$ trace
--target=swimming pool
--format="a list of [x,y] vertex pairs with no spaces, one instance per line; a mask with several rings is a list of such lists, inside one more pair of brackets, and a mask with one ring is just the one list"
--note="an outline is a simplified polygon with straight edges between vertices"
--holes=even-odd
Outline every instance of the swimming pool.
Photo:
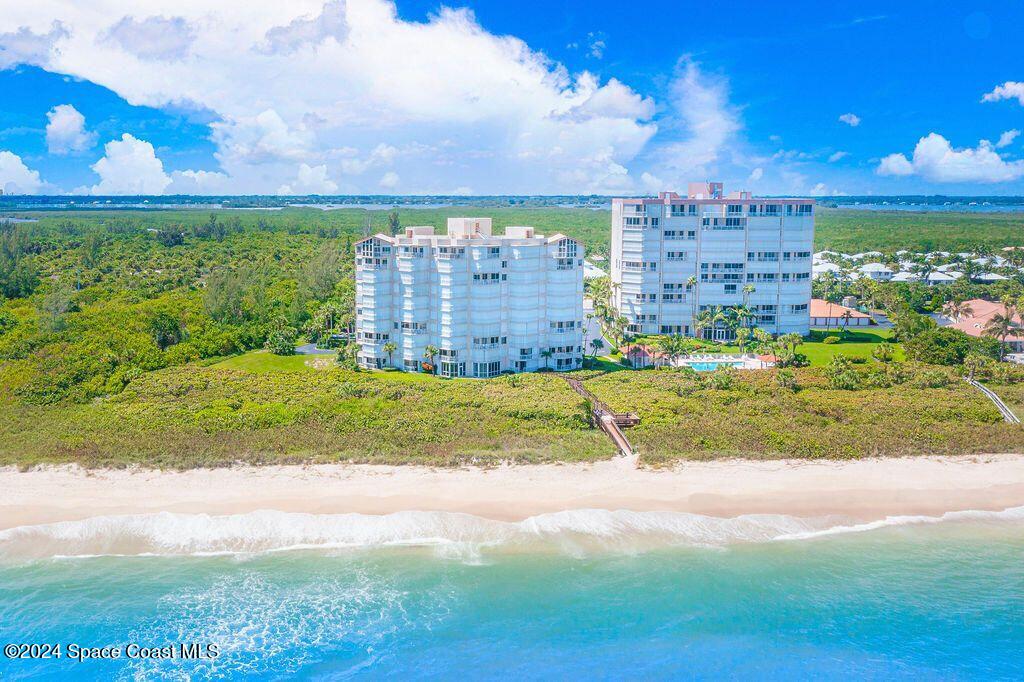
[[721,366],[730,367],[737,369],[742,368],[742,363],[736,362],[697,362],[693,363],[688,363],[688,366],[695,371],[713,371],[717,369]]

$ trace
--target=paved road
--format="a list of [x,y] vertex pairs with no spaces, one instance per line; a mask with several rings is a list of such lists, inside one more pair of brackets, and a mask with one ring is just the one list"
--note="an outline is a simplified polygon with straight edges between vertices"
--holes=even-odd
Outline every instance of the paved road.
[[305,355],[334,355],[338,353],[337,349],[321,348],[312,343],[309,343],[296,347],[295,352],[296,354]]
[[593,354],[593,350],[589,343],[596,338],[603,338],[605,345],[597,354],[599,356],[607,356],[610,352],[610,342],[602,336],[600,324],[596,318],[592,319],[586,319],[586,315],[594,313],[592,300],[588,298],[584,298],[584,323],[586,327],[587,348],[584,349],[584,353],[588,355]]

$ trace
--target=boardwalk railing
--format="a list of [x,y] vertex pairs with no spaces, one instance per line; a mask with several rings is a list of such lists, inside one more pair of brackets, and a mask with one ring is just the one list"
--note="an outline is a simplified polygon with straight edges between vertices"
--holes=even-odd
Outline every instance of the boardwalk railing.
[[592,423],[606,433],[623,455],[631,457],[634,453],[632,447],[621,428],[638,424],[640,420],[637,414],[631,413],[616,413],[605,403],[592,394],[579,380],[568,377],[563,377],[573,390],[586,399],[591,407]]
[[1005,422],[1013,424],[1019,424],[1022,422],[1007,405],[1002,400],[997,394],[977,381],[969,378],[965,378],[966,381],[981,391],[996,405],[1003,417]]

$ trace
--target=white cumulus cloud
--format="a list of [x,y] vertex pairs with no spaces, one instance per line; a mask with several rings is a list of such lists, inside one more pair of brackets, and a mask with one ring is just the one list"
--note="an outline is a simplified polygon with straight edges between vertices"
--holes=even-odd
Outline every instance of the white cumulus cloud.
[[171,184],[164,190],[168,194],[196,194],[201,195],[232,194],[231,179],[225,174],[217,171],[195,170],[186,170],[171,172]]
[[838,119],[839,121],[847,124],[852,127],[857,127],[861,122],[861,118],[853,113],[846,113],[839,116]]
[[983,95],[982,102],[994,102],[1011,99],[1017,99],[1020,104],[1024,107],[1024,82],[1008,81],[996,87],[990,92]]
[[850,152],[842,151],[837,151],[833,153],[828,157],[828,163],[835,163],[848,156]]
[[1020,134],[1022,132],[1017,129],[1012,129],[1002,133],[994,146],[998,148],[1003,148],[1011,145]]
[[69,104],[62,104],[55,107],[47,113],[48,123],[45,129],[46,140],[49,152],[53,154],[64,154],[84,151],[94,147],[96,140],[96,134],[86,130],[84,116],[73,106]]
[[762,178],[764,173],[763,168],[760,167],[753,169],[753,170],[748,177],[748,181],[754,182],[758,181]]
[[676,187],[684,187],[688,180],[716,175],[719,165],[737,142],[737,136],[742,127],[738,112],[730,103],[728,84],[724,78],[705,74],[696,62],[683,60],[669,89],[672,109],[664,123],[665,133],[650,164],[653,171]]
[[936,133],[931,133],[918,141],[911,159],[900,153],[891,154],[882,159],[875,172],[881,175],[894,175],[898,176],[917,175],[929,181],[943,183],[956,182],[996,183],[1009,181],[1024,177],[1024,161],[1007,161],[1002,158],[991,143],[982,140],[976,148],[955,149],[946,138]]
[[105,156],[90,167],[101,177],[100,182],[90,188],[92,195],[158,195],[163,193],[172,180],[165,172],[161,161],[156,155],[152,145],[125,132],[119,140],[113,140],[105,144]]
[[380,187],[388,189],[394,189],[400,184],[400,178],[398,174],[392,171],[388,171],[380,179],[378,183]]
[[278,194],[292,195],[331,194],[337,191],[338,185],[328,178],[328,170],[326,165],[320,165],[312,167],[304,163],[299,166],[296,177],[291,183],[281,186],[278,190]]
[[103,39],[111,41],[138,58],[145,60],[169,60],[185,58],[195,37],[190,24],[183,17],[152,16],[140,21],[132,17],[124,17],[107,30],[103,35]]
[[[0,15],[0,66],[27,63],[102,85],[134,105],[187,108],[209,112],[218,168],[234,192],[272,192],[295,183],[298,164],[342,171],[330,180],[353,192],[375,190],[380,176],[367,170],[396,172],[404,185],[434,192],[471,183],[478,192],[575,192],[636,185],[628,169],[658,130],[654,103],[618,80],[605,81],[590,72],[573,73],[514,36],[492,34],[479,24],[471,10],[441,7],[424,21],[405,21],[391,0],[249,0],[243,9],[231,4],[136,0],[122,16],[113,15],[111,6],[94,3],[14,3]],[[382,144],[400,151],[389,161],[374,152]],[[689,132],[703,140],[714,134],[702,130]],[[334,164],[339,158],[355,160],[344,168]],[[174,177],[174,182],[195,182],[195,177]]]
[[24,25],[14,26],[9,26],[10,30],[4,33],[3,17],[10,14],[10,10],[15,8],[5,8],[4,14],[0,14],[0,69],[5,69],[22,63],[27,64],[38,65],[48,61],[52,49],[56,42],[68,36],[68,32],[64,25],[58,20],[54,19],[47,32],[39,33]]
[[0,151],[0,188],[7,194],[37,194],[43,189],[44,185],[38,172],[27,167],[19,156],[9,151]]

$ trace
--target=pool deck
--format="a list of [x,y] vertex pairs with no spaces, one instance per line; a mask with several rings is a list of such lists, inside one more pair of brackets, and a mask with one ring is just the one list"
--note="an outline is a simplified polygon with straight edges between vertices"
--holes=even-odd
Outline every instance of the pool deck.
[[683,357],[676,361],[675,367],[691,367],[698,371],[707,371],[715,369],[722,365],[729,365],[739,369],[762,369],[773,366],[773,363],[763,361],[753,354],[740,355],[732,354],[696,354]]

